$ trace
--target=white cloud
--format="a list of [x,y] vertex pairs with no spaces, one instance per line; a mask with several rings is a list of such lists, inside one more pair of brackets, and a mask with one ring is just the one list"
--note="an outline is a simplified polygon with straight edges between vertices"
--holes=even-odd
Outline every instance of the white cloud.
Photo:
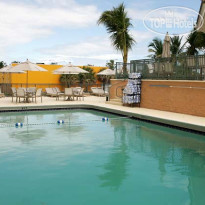
[[69,45],[60,45],[49,48],[41,49],[39,52],[43,55],[48,57],[46,58],[54,59],[58,59],[55,61],[68,61],[68,59],[88,59],[89,62],[91,59],[98,60],[104,60],[104,61],[112,59],[119,59],[121,58],[121,54],[116,52],[113,48],[108,37],[93,37],[95,38],[86,39],[85,41],[71,44]]
[[[121,53],[116,51],[112,46],[109,38],[104,36],[95,37],[87,39],[82,42],[75,43],[67,45],[60,45],[49,48],[46,48],[36,51],[42,55],[41,61],[46,62],[64,62],[62,61],[70,62],[68,61],[75,62],[80,62],[82,61],[88,63],[96,62],[104,65],[107,60],[114,59],[117,61],[122,61],[122,57]],[[151,41],[155,34],[152,33],[134,30],[131,33],[137,42],[132,51],[130,51],[129,56],[130,59],[135,59],[139,55],[144,57],[147,56],[147,45],[149,41]]]
[[148,45],[156,35],[154,33],[146,31],[142,31],[132,30],[131,33],[136,41],[137,42],[133,49],[130,53],[130,58],[131,60],[143,58],[147,58],[148,57],[145,57],[149,55],[148,50]]
[[[107,60],[114,59],[118,59],[118,61],[122,61],[121,53],[114,50],[108,37],[100,36],[92,37],[86,38],[85,40],[82,33],[82,41],[77,41],[71,40],[72,43],[68,45],[58,45],[58,41],[51,42],[51,46],[37,51],[33,50],[32,44],[28,44],[28,48],[23,47],[26,50],[17,49],[14,45],[22,45],[33,41],[33,40],[45,38],[63,28],[68,29],[72,32],[72,29],[87,27],[87,32],[90,28],[90,27],[95,25],[100,13],[96,6],[91,5],[79,4],[74,0],[18,0],[18,4],[16,0],[0,0],[0,7],[1,11],[0,16],[0,25],[1,29],[0,36],[0,54],[6,53],[6,48],[10,48],[10,56],[6,59],[13,60],[21,60],[28,57],[32,60],[38,62],[61,62],[65,61],[67,62],[72,61],[83,64],[87,63],[104,65]],[[132,30],[131,33],[137,42],[137,44],[129,54],[130,59],[135,59],[142,55],[147,55],[147,45],[156,34],[146,31],[142,31]],[[145,10],[133,10],[129,9],[128,11],[133,19],[142,19],[147,11]],[[70,34],[68,38],[72,38],[72,34]],[[41,47],[45,47],[42,44]]]
[[91,5],[85,6],[80,5],[76,3],[72,0],[54,0],[50,1],[46,0],[36,0],[37,4],[16,4],[12,3],[0,2],[0,26],[1,30],[0,35],[0,50],[8,46],[22,43],[26,43],[38,38],[47,36],[53,33],[55,29],[59,27],[68,28],[72,28],[87,27],[95,24],[99,15],[99,12],[96,7]]
[[156,36],[155,34],[147,31],[143,31],[131,30],[131,34],[134,38],[137,43],[137,44],[147,42],[147,40],[151,39]]
[[78,7],[81,5],[77,4],[75,0],[29,0],[33,2],[31,3],[37,3],[35,4],[41,7],[51,7],[55,8],[57,7],[61,7],[65,8],[65,7],[69,8],[73,8],[77,6]]
[[133,9],[130,8],[126,10],[128,11],[130,17],[134,20],[143,20],[145,16],[146,16],[149,11],[150,10],[142,10],[131,8]]

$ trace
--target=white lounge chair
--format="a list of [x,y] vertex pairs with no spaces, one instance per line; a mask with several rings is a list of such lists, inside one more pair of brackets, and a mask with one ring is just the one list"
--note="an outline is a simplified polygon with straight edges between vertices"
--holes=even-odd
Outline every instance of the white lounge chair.
[[56,97],[57,97],[57,93],[56,90],[55,90],[52,88],[47,88],[45,89],[46,91],[47,96]]
[[64,92],[61,92],[59,88],[57,87],[54,88],[56,93],[57,93],[56,100],[59,100],[60,96],[64,96]]
[[78,101],[78,98],[81,98],[84,100],[84,88],[80,88],[82,89],[78,92],[74,93],[74,97],[76,97]]
[[80,92],[82,88],[80,87],[74,87],[72,88],[73,90],[73,94],[78,93]]
[[62,93],[58,87],[55,87],[56,90],[58,94],[64,94],[63,91]]
[[91,87],[91,91],[92,93],[91,94],[98,96],[105,96],[106,95],[105,91],[101,88],[95,87]]

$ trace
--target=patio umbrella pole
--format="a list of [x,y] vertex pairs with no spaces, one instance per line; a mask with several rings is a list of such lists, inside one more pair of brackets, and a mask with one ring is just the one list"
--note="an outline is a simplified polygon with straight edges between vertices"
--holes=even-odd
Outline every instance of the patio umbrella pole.
[[26,87],[28,90],[28,70],[27,73],[27,78]]

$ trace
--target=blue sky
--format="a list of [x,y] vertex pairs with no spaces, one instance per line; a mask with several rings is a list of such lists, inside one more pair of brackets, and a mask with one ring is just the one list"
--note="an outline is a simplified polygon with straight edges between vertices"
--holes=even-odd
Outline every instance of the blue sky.
[[[107,33],[103,26],[98,26],[96,22],[100,14],[105,10],[110,10],[113,6],[117,6],[123,1],[119,0],[41,0],[0,0],[0,25],[1,29],[0,34],[0,60],[6,61],[8,64],[15,60],[18,61],[25,61],[27,58],[34,62],[42,62],[46,63],[57,62],[60,64],[71,62],[75,65],[85,65],[90,64],[104,66],[108,60],[113,59],[117,61],[122,61],[121,54],[113,49]],[[143,22],[144,16],[149,12],[160,7],[171,6],[176,6],[187,7],[199,11],[201,0],[188,0],[184,1],[174,0],[170,1],[154,0],[128,0],[124,1],[129,15],[132,19],[133,26],[131,32],[137,43],[129,54],[129,60],[144,58],[149,54],[147,46],[152,39],[157,36],[163,39],[164,36],[152,32],[146,29]]]

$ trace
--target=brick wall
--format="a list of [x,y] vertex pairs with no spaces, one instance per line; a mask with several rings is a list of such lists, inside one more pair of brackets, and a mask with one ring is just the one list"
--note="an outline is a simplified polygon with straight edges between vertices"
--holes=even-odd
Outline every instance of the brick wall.
[[127,82],[127,80],[120,79],[120,80],[115,79],[111,79],[111,83],[110,94],[110,99],[114,99],[118,97],[116,96],[122,94],[121,89],[122,87],[126,86]]
[[[185,114],[188,114],[192,115],[205,117],[205,82],[201,81],[187,81],[155,80],[142,80],[142,94],[141,107],[151,109],[174,112]],[[116,98],[115,91],[116,87],[122,85],[126,85],[127,81],[121,80],[111,80],[111,84],[116,84],[110,88],[110,99]]]

